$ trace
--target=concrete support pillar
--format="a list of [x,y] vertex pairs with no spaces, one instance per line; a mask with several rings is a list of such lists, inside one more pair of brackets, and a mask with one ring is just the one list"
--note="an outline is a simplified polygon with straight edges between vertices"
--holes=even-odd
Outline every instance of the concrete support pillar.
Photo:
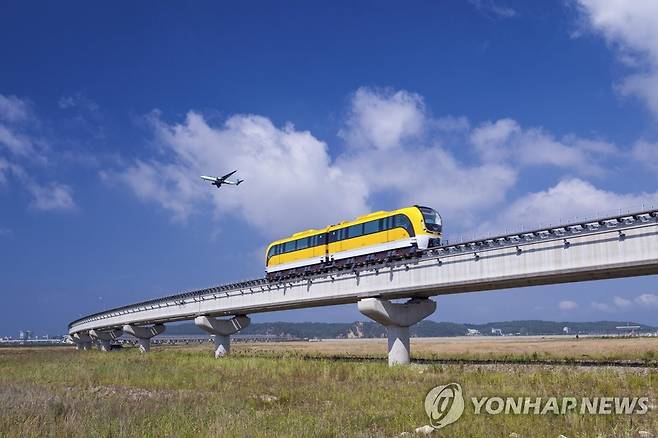
[[141,353],[146,353],[150,351],[150,339],[148,339],[138,338],[137,341],[139,349]]
[[105,352],[109,352],[111,349],[111,344],[109,340],[99,339],[97,341],[97,346],[99,351]]
[[145,326],[123,325],[123,331],[137,338],[138,345],[141,352],[144,353],[148,352],[150,349],[150,339],[155,336],[164,332],[165,330],[165,326],[161,324],[150,326]]
[[388,357],[390,366],[401,364],[406,364],[410,363],[410,331],[409,326],[404,326],[390,325],[386,327],[388,340]]
[[245,315],[239,315],[229,319],[217,319],[205,316],[200,316],[195,319],[195,324],[202,329],[207,332],[215,335],[215,358],[226,356],[230,353],[230,335],[235,333],[247,327],[250,323],[250,319]]
[[361,313],[386,327],[388,338],[388,361],[390,366],[410,363],[410,335],[409,326],[415,324],[433,313],[436,308],[436,302],[429,299],[412,298],[405,303],[398,304],[375,298],[367,298],[358,302],[358,308]]
[[84,333],[76,333],[71,336],[72,340],[76,343],[76,350],[81,351],[87,351],[91,349],[92,342],[92,338],[88,334]]
[[215,358],[224,357],[230,353],[230,335],[225,335],[215,334],[214,337],[215,353]]
[[89,335],[97,344],[99,350],[105,352],[110,351],[111,347],[111,341],[118,338],[123,334],[123,330],[118,330],[108,330],[104,331],[96,330],[90,330]]

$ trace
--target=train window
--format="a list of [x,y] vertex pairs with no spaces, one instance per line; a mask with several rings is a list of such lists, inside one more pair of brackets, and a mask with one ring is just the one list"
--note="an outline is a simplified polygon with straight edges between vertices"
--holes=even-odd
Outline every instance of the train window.
[[309,238],[303,238],[297,240],[297,250],[304,249],[308,247],[309,246],[308,242]]
[[347,237],[350,238],[358,237],[362,235],[363,235],[363,224],[356,224],[358,225],[354,225],[347,228]]
[[426,207],[419,207],[424,219],[426,229],[430,231],[441,232],[442,226],[442,220],[439,214],[434,210],[430,208]]
[[369,234],[373,233],[378,232],[380,228],[379,224],[380,220],[373,220],[375,221],[370,221],[365,223],[364,226],[364,234]]
[[394,216],[393,224],[395,228],[399,227],[404,229],[408,232],[409,236],[415,236],[415,235],[411,222],[407,216],[402,214],[399,214]]
[[296,250],[296,241],[288,241],[290,242],[286,242],[284,248],[284,252],[291,252]]
[[274,245],[268,250],[267,257],[268,260],[273,256],[277,253],[276,252],[277,245]]
[[315,237],[317,237],[317,245],[325,245],[326,243],[326,234],[321,234]]
[[[343,228],[329,232],[329,243],[331,243],[344,240],[350,237],[355,237],[351,235],[348,236],[348,228]],[[324,240],[324,234],[323,236],[322,234],[323,238]]]

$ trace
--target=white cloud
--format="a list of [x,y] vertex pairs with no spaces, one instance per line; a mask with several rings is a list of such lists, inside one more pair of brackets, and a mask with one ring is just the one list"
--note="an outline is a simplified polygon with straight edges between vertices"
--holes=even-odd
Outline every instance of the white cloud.
[[31,171],[36,166],[41,174],[43,166],[49,165],[49,149],[34,127],[39,125],[39,120],[30,112],[29,103],[14,96],[7,97],[0,94],[0,184],[6,184],[10,175],[16,178],[20,183],[20,187],[28,191],[32,197],[30,207],[41,210],[69,210],[75,208],[72,188],[67,185],[52,181],[46,181],[42,176],[37,183],[31,176]]
[[130,186],[138,198],[146,201],[153,200],[172,213],[175,220],[180,221],[186,221],[189,216],[193,212],[194,204],[203,199],[198,182],[192,171],[188,172],[172,164],[153,162],[144,162],[140,160],[136,160],[133,166],[129,167],[123,172],[119,174],[108,172],[101,172],[102,178],[108,180],[116,179]]
[[622,309],[626,309],[630,307],[632,307],[633,303],[629,300],[618,296],[615,296],[613,300],[614,305]]
[[597,32],[601,33],[607,41],[617,49],[621,60],[636,72],[625,78],[619,86],[621,93],[635,95],[643,99],[651,111],[658,117],[658,3],[654,0],[577,0],[589,26]]
[[618,88],[622,95],[632,95],[639,96],[645,103],[654,115],[656,117],[658,117],[658,71],[653,71],[650,73],[638,74],[630,75],[622,82]]
[[477,150],[486,161],[503,161],[507,159],[511,153],[506,147],[512,135],[521,132],[521,128],[517,122],[512,119],[506,118],[491,122],[485,122],[473,130],[471,134],[470,139]]
[[470,141],[485,162],[513,162],[520,166],[548,165],[557,167],[574,169],[585,174],[603,174],[603,166],[599,163],[609,156],[617,153],[617,147],[607,142],[588,139],[583,139],[573,135],[566,136],[559,140],[541,128],[530,128],[524,129],[514,120],[506,118],[491,122],[486,122],[475,128],[470,135]]
[[450,152],[439,146],[430,147],[418,146],[396,148],[384,151],[365,151],[341,157],[339,163],[349,173],[361,176],[372,193],[383,193],[396,196],[400,204],[422,204],[439,207],[455,216],[462,214],[471,215],[504,199],[508,191],[516,181],[516,172],[503,164],[490,164],[470,166],[459,161]]
[[635,298],[635,303],[646,308],[658,308],[658,295],[654,294],[643,294]]
[[485,223],[483,228],[498,231],[503,227],[509,225],[516,227],[522,225],[526,227],[542,226],[561,223],[603,215],[610,215],[629,210],[640,210],[643,204],[650,205],[658,205],[658,192],[653,193],[621,194],[600,189],[588,182],[577,178],[563,179],[556,185],[545,190],[525,195],[518,199],[492,223]]
[[27,102],[14,96],[5,96],[0,93],[0,153],[3,147],[15,155],[29,156],[33,151],[33,144],[31,139],[27,136],[20,133],[20,129],[17,127],[27,120],[29,115],[29,106]]
[[62,96],[58,101],[58,105],[60,109],[66,109],[74,107],[76,104],[76,99],[72,96]]
[[70,210],[75,209],[75,203],[73,199],[73,191],[70,186],[63,184],[55,183],[43,184],[30,182],[28,188],[33,197],[33,199],[30,205],[34,208],[40,210]]
[[44,141],[35,133],[34,126],[39,124],[37,119],[32,113],[28,102],[13,96],[6,97],[0,94],[0,154],[7,151],[16,158],[24,159],[28,159],[35,162],[46,163],[46,156],[45,152],[47,148]]
[[658,295],[652,294],[642,294],[631,300],[617,296],[613,298],[612,303],[598,302],[595,301],[590,304],[592,308],[600,312],[613,313],[617,311],[627,311],[631,309],[636,305],[646,308],[658,308]]
[[511,18],[517,16],[517,12],[513,8],[501,5],[497,3],[492,0],[469,0],[470,3],[475,6],[476,9],[488,17],[499,18]]
[[658,170],[658,143],[652,143],[642,140],[638,140],[635,144],[631,152],[634,159],[645,166],[649,168],[654,170]]
[[578,304],[576,302],[568,300],[563,300],[565,301],[560,301],[558,306],[560,310],[567,311],[574,310],[578,308]]
[[591,305],[592,308],[600,312],[611,313],[615,312],[615,311],[614,307],[606,303],[600,302],[592,302]]
[[77,93],[73,95],[63,96],[58,100],[58,105],[60,109],[65,109],[79,108],[89,112],[96,112],[100,109],[98,104],[81,93]]
[[74,210],[76,206],[73,196],[73,189],[68,185],[54,181],[50,181],[43,179],[38,181],[34,179],[25,167],[15,162],[9,162],[0,157],[0,183],[7,183],[7,175],[11,175],[19,182],[19,186],[31,195],[30,207],[39,210]]
[[7,180],[7,176],[6,175],[9,171],[9,163],[1,157],[0,158],[0,185],[2,185],[6,184]]
[[465,118],[445,117],[434,119],[427,112],[420,96],[403,91],[393,92],[361,87],[355,94],[342,136],[350,143],[347,152],[338,158],[338,163],[348,174],[360,176],[366,184],[371,194],[383,193],[395,196],[401,204],[425,204],[439,207],[453,215],[472,216],[478,211],[504,199],[509,189],[516,181],[516,171],[508,164],[495,162],[473,165],[466,164],[457,159],[438,139],[443,134],[460,135],[468,131],[469,123]]
[[29,114],[29,106],[27,102],[18,98],[15,96],[5,96],[0,93],[0,119],[10,122],[20,122],[26,120]]
[[417,137],[422,133],[426,123],[423,99],[419,95],[402,90],[395,92],[389,90],[379,91],[366,88],[359,88],[352,98],[350,112],[347,122],[347,129],[341,131],[341,135],[351,147],[364,147],[373,146],[379,149],[387,149],[400,146],[402,142]]
[[[472,166],[463,164],[437,142],[424,138],[427,131],[455,134],[469,129],[466,118],[447,117],[435,119],[429,117],[419,96],[403,91],[393,92],[361,88],[354,94],[345,128],[340,134],[350,143],[345,153],[335,159],[330,158],[326,144],[307,132],[298,131],[291,125],[276,128],[268,118],[252,115],[233,115],[222,126],[212,126],[198,113],[190,112],[183,123],[170,125],[162,121],[156,113],[150,118],[162,156],[155,159],[137,160],[127,170],[103,172],[105,179],[126,183],[140,199],[154,201],[170,212],[175,220],[184,221],[206,202],[211,202],[217,215],[235,213],[270,237],[312,226],[321,226],[369,211],[368,200],[375,195],[394,196],[397,205],[420,203],[437,206],[454,214],[474,215],[479,210],[503,199],[516,180],[516,172],[501,162]],[[218,173],[237,169],[246,182],[237,189],[231,187],[210,191],[198,178],[199,174]],[[290,211],[301,212],[291,216]]]
[[449,116],[443,116],[429,121],[430,127],[442,132],[453,133],[467,132],[470,127],[470,122],[466,117],[462,116],[457,117],[448,115]]
[[[170,125],[153,115],[151,119],[157,142],[163,155],[162,159],[137,161],[124,172],[105,172],[105,177],[110,180],[120,181],[130,186],[141,199],[155,201],[172,213],[175,220],[184,222],[192,213],[201,211],[205,203],[213,205],[216,214],[236,214],[268,236],[273,237],[312,226],[321,226],[368,211],[366,203],[367,190],[359,176],[347,174],[330,159],[326,144],[312,136],[309,132],[296,130],[291,124],[278,129],[268,118],[251,115],[238,115],[231,117],[221,126],[212,126],[198,113],[190,112],[183,123]],[[220,191],[199,179],[199,175],[226,173],[236,169],[245,181],[239,188],[223,186]]]
[[29,156],[33,154],[33,144],[30,138],[21,134],[7,126],[0,123],[0,146],[3,146],[9,150],[13,155]]
[[[340,136],[348,143],[344,152],[332,160],[326,144],[308,132],[298,131],[291,125],[276,127],[268,118],[252,115],[235,115],[219,126],[209,124],[201,114],[191,111],[182,123],[168,125],[155,113],[150,117],[161,156],[155,158],[136,160],[127,170],[103,172],[106,179],[126,183],[140,199],[154,201],[170,212],[175,220],[184,221],[206,202],[212,203],[216,214],[236,213],[268,235],[277,235],[308,226],[319,226],[369,210],[368,202],[381,195],[395,205],[426,204],[459,218],[461,227],[469,226],[481,211],[504,200],[516,181],[522,166],[541,164],[593,172],[599,169],[596,155],[606,156],[617,153],[616,146],[602,141],[566,136],[559,141],[540,128],[524,128],[511,118],[485,123],[473,129],[465,117],[432,117],[419,95],[405,91],[363,88],[354,92]],[[564,181],[545,192],[531,194],[514,203],[504,218],[507,224],[545,221],[563,213],[571,215],[618,208],[621,201],[633,202],[641,198],[602,192],[581,179]],[[246,181],[239,189],[203,190],[198,174],[219,173],[237,169]],[[483,160],[466,164],[452,152],[460,149],[463,156],[475,148]],[[301,205],[307,210],[291,219],[287,211],[299,211]],[[268,211],[267,215],[258,214],[264,209]]]

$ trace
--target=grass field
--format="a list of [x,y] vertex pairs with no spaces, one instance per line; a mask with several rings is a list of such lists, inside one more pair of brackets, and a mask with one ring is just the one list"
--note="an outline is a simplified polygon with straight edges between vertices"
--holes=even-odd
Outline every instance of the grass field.
[[[411,347],[414,357],[428,359],[438,358],[461,359],[502,359],[516,361],[537,359],[570,360],[636,360],[645,362],[649,365],[658,365],[658,338],[620,338],[582,337],[578,339],[572,336],[535,336],[531,337],[462,337],[440,338],[411,338]],[[235,343],[236,351],[254,353],[270,352],[279,354],[287,352],[322,355],[344,355],[382,357],[386,357],[387,343],[386,339],[368,339],[332,340],[317,342],[285,342],[252,344],[248,343]]]
[[[190,347],[156,347],[146,356],[131,348],[109,353],[79,352],[66,348],[10,348],[0,350],[0,437],[51,436],[378,436],[395,437],[429,423],[423,407],[424,395],[435,386],[457,381],[464,388],[465,396],[523,396],[542,397],[647,396],[654,405],[658,391],[658,369],[645,368],[502,365],[429,365],[389,368],[384,361],[352,361],[303,356],[310,353],[327,354],[326,347],[334,345],[320,343],[296,344],[307,349],[303,352],[290,352],[281,344],[235,344],[235,356],[217,360],[212,357],[210,345]],[[520,437],[636,437],[639,431],[647,431],[658,437],[658,418],[654,409],[643,415],[477,415],[467,409],[460,420],[432,434],[437,436],[482,437],[507,437],[514,432]],[[378,342],[341,342],[342,350],[361,353],[360,349],[378,344],[377,354],[384,352]],[[469,355],[482,353],[494,358],[496,353],[474,343],[466,347]],[[641,358],[646,352],[643,346],[633,353],[625,351],[624,358]],[[512,355],[505,347],[499,354]],[[422,350],[418,341],[412,348]]]

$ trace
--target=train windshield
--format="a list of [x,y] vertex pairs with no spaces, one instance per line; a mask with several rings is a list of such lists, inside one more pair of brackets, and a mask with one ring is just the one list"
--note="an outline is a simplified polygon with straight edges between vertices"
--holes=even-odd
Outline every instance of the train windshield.
[[427,230],[435,232],[441,232],[442,228],[442,220],[439,214],[434,210],[430,208],[426,207],[419,207],[423,217]]

